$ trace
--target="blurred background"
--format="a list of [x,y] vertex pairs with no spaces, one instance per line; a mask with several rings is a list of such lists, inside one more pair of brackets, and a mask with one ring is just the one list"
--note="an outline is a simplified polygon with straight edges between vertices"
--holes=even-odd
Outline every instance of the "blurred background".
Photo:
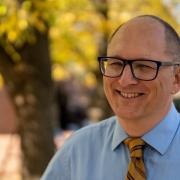
[[[76,130],[89,124],[97,122],[112,115],[112,113],[104,96],[102,85],[102,79],[98,68],[97,55],[106,55],[106,48],[108,39],[114,29],[129,19],[135,16],[145,14],[150,14],[158,16],[166,20],[180,33],[180,0],[133,0],[129,1],[125,0],[0,0],[0,180],[35,180],[39,179],[56,150],[61,147],[66,138],[70,136]],[[177,94],[174,99],[176,107],[180,109],[179,100],[179,95]]]

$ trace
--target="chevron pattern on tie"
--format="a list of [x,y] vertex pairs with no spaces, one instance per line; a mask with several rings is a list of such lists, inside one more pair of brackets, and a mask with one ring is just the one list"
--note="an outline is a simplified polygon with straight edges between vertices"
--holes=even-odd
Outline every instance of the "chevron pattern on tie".
[[127,173],[126,180],[146,180],[145,165],[144,166],[143,155],[143,150],[145,146],[145,142],[140,138],[128,138],[124,140],[124,145],[125,143],[128,147],[130,151],[130,154],[131,160],[128,167],[128,171]]

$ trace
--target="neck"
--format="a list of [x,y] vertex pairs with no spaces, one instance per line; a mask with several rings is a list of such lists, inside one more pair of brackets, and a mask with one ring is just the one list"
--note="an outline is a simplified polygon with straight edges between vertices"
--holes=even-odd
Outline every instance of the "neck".
[[135,122],[131,121],[124,123],[124,121],[123,120],[119,120],[120,123],[122,127],[125,131],[130,137],[141,137],[149,131],[157,124],[158,124],[158,122],[155,124],[145,122],[144,124],[144,122],[136,121]]
[[152,129],[159,123],[162,121],[169,111],[171,106],[170,106],[166,109],[168,110],[163,112],[165,113],[160,113],[153,116],[147,116],[146,118],[138,119],[123,119],[119,117],[118,120],[122,127],[129,136],[134,137],[140,137],[147,133],[148,132]]

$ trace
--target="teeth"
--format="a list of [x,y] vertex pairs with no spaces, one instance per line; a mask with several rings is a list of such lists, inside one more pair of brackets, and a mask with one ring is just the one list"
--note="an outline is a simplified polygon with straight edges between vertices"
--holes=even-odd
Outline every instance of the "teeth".
[[141,94],[137,93],[130,93],[120,92],[121,95],[126,98],[134,98],[139,96]]

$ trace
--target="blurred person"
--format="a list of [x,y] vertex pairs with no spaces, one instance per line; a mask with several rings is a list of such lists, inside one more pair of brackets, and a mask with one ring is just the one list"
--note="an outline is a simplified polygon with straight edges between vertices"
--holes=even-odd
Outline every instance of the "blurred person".
[[83,128],[75,133],[71,137],[57,153],[52,160],[46,170],[41,180],[138,180],[179,180],[180,176],[179,166],[180,168],[180,117],[173,104],[172,97],[180,90],[180,39],[174,29],[166,22],[158,17],[149,15],[144,15],[133,18],[118,28],[111,37],[108,44],[107,53],[107,57],[99,57],[100,68],[103,75],[104,90],[109,103],[115,114],[116,115],[103,121]]
[[56,82],[55,87],[55,100],[57,104],[58,115],[58,119],[60,127],[60,130],[73,130],[71,131],[77,130],[82,127],[83,127],[84,122],[87,117],[86,107],[86,103],[83,101],[81,97],[83,96],[83,87],[79,85],[76,78],[72,75],[69,79],[58,81]]
[[179,92],[174,96],[173,101],[175,106],[178,112],[180,112],[180,92]]

